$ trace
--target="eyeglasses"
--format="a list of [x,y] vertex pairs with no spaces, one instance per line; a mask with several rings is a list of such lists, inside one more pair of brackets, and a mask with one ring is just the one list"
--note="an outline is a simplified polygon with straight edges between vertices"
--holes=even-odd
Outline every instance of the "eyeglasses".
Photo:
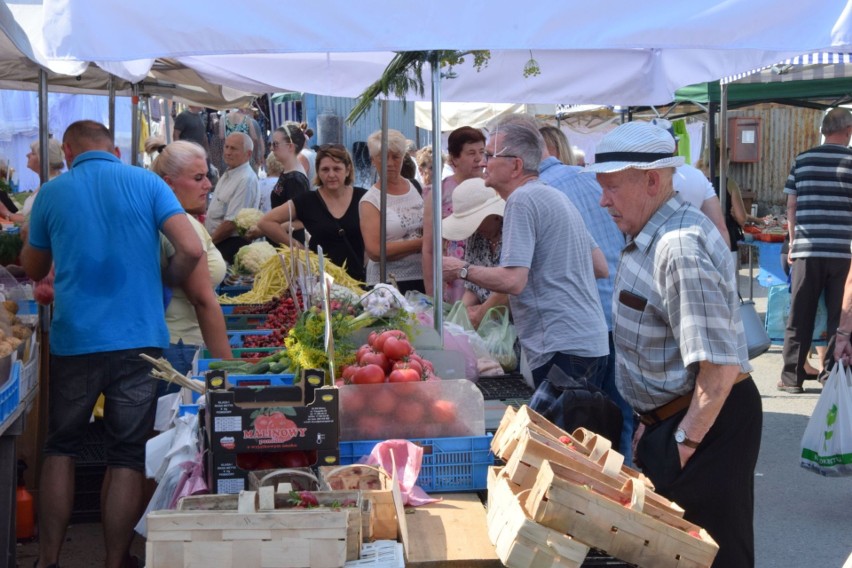
[[293,144],[293,142],[291,141],[272,141],[270,146],[274,149],[278,149],[280,145],[289,144]]
[[487,164],[488,161],[494,158],[507,158],[520,159],[520,157],[516,155],[504,154],[493,154],[485,152],[483,156],[483,162]]

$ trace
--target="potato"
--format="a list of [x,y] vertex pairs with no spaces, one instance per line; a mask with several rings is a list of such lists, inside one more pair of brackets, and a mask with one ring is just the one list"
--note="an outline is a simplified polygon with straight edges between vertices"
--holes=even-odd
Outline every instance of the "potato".
[[18,312],[18,306],[17,302],[9,300],[5,300],[3,303],[4,308],[12,315],[16,315]]

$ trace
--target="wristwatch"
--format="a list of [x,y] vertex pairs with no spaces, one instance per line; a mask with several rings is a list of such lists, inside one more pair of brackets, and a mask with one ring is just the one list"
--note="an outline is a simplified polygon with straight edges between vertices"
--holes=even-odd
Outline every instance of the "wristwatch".
[[466,280],[468,275],[469,265],[471,264],[467,263],[460,269],[459,274],[459,278],[463,280]]
[[683,429],[679,428],[674,432],[674,437],[676,442],[690,448],[695,449],[700,445],[700,442],[697,442],[688,438],[686,433]]

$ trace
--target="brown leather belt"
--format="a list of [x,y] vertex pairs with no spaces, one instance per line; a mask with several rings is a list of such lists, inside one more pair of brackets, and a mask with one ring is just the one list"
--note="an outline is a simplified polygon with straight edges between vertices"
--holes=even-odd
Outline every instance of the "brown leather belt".
[[[639,413],[639,420],[647,426],[651,426],[667,419],[690,406],[694,391],[691,392],[681,396],[657,408],[646,413]],[[742,373],[735,379],[734,384],[741,382],[752,377],[749,373]]]

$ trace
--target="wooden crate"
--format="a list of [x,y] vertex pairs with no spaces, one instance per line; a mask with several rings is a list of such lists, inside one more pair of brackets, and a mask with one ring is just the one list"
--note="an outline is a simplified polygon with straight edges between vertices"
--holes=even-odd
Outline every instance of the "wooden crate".
[[399,536],[399,526],[391,485],[391,478],[384,470],[371,466],[360,464],[353,464],[342,466],[322,466],[318,468],[321,487],[325,490],[361,490],[362,499],[372,501],[372,540],[397,540]]
[[488,509],[487,516],[488,534],[501,561],[509,568],[576,568],[582,565],[589,551],[589,547],[567,535],[538,524],[530,518],[521,501],[527,492],[511,482],[501,469],[496,467],[489,470],[488,487]]
[[347,532],[350,518],[348,511],[323,508],[257,511],[255,492],[243,492],[236,509],[222,510],[240,497],[233,495],[216,495],[185,499],[200,505],[199,510],[153,511],[147,516],[148,534],[146,545],[146,561],[148,568],[188,568],[195,565],[210,568],[333,568],[343,566],[347,559]]
[[533,519],[541,524],[558,531],[570,534],[577,539],[622,560],[647,568],[689,568],[710,567],[719,548],[706,531],[676,515],[647,502],[647,488],[640,482],[632,478],[619,490],[615,490],[610,483],[549,461],[543,461],[535,483],[527,498],[526,508]]

